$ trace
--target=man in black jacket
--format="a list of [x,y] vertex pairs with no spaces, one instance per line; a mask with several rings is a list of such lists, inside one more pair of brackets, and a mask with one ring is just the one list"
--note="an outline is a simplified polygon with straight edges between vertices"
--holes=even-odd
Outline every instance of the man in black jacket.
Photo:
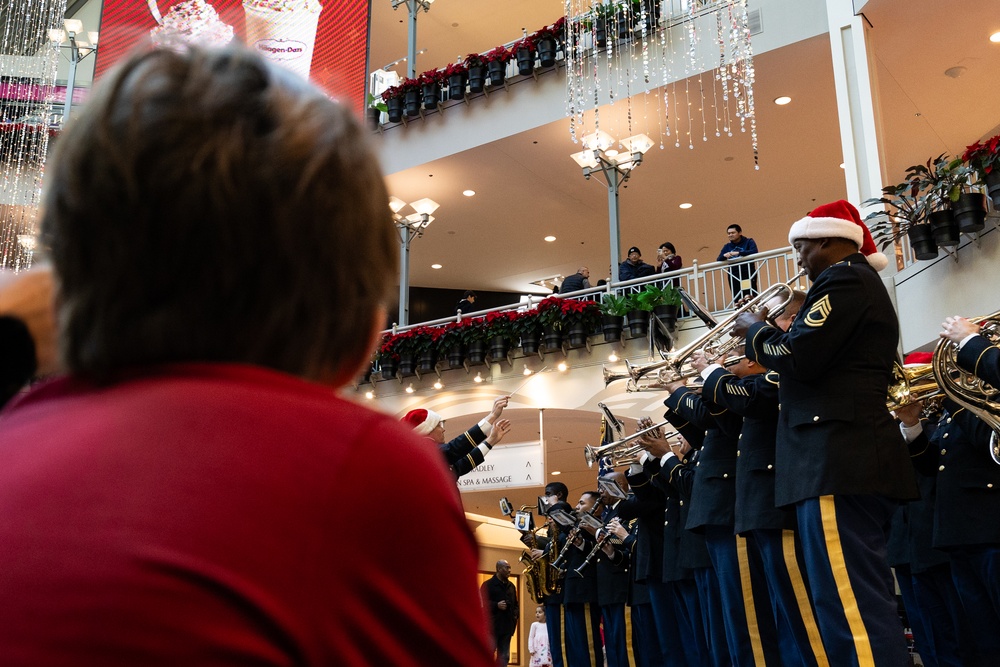
[[843,200],[819,207],[792,225],[788,238],[813,284],[799,315],[787,333],[766,323],[767,309],[739,316],[734,332],[747,338],[747,357],[780,374],[780,411],[776,447],[775,501],[778,506],[794,505],[811,595],[826,652],[846,664],[904,665],[908,658],[886,555],[886,530],[897,501],[918,496],[905,442],[886,408],[887,389],[891,379],[899,333],[894,308],[877,272],[889,262],[876,248],[855,207]]
[[496,564],[496,574],[482,584],[480,592],[484,606],[491,614],[493,631],[496,642],[496,663],[498,667],[507,667],[510,657],[510,643],[518,622],[519,608],[516,588],[509,580],[511,565],[505,560],[499,560]]
[[559,294],[568,293],[590,288],[589,278],[590,272],[588,267],[584,266],[579,268],[576,273],[565,278],[560,288]]

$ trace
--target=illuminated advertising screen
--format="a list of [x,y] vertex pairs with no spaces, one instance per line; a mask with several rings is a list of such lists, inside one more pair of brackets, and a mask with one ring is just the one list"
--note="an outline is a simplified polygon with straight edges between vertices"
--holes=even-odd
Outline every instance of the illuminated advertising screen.
[[265,57],[308,77],[334,97],[361,113],[365,105],[366,65],[370,0],[145,0],[105,0],[100,31],[100,45],[95,74],[96,78],[133,50],[153,44],[168,46],[190,44],[220,46],[235,41],[246,44]]

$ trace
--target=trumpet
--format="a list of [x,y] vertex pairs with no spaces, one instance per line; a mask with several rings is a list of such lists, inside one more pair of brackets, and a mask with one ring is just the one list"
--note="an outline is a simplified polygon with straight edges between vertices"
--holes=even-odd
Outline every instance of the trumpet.
[[934,375],[933,363],[913,364],[905,366],[895,363],[893,367],[893,383],[888,387],[887,407],[890,412],[919,401],[925,401],[942,396],[942,391]]
[[[694,353],[701,350],[710,363],[718,361],[743,344],[744,339],[734,334],[735,322],[739,315],[748,312],[752,313],[759,312],[768,302],[780,297],[782,300],[769,308],[769,322],[780,315],[794,299],[794,291],[792,285],[805,275],[804,269],[784,283],[776,283],[745,303],[711,329],[681,349],[666,354],[664,360],[641,365],[630,365],[626,360],[626,370],[629,378],[638,385],[639,381],[647,375],[656,372],[659,384],[666,384],[698,376],[700,372],[690,366],[689,362]],[[606,384],[624,378],[622,373],[604,370]]]
[[[624,465],[627,459],[636,455],[644,448],[640,445],[634,445],[630,447],[625,447],[628,443],[653,431],[669,425],[669,421],[664,421],[658,424],[654,425],[618,440],[598,447],[590,445],[585,445],[585,457],[588,467],[592,467],[600,459],[606,456],[612,456],[613,465]],[[665,437],[670,437],[678,435],[675,430],[667,433]],[[614,464],[616,457],[619,462]]]

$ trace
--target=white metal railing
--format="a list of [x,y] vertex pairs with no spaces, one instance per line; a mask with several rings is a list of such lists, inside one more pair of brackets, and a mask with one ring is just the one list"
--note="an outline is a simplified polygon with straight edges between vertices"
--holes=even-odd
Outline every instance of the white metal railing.
[[[600,302],[604,293],[623,295],[641,291],[648,284],[662,285],[668,282],[682,288],[707,311],[716,314],[732,311],[734,303],[733,285],[731,275],[740,267],[749,267],[750,277],[741,280],[751,281],[755,279],[756,291],[763,290],[773,284],[787,282],[798,272],[795,254],[790,246],[760,253],[739,262],[714,262],[702,265],[695,260],[690,267],[675,271],[587,289],[560,295],[528,295],[524,301],[507,305],[399,327],[395,326],[385,332],[397,333],[423,326],[439,326],[464,319],[482,317],[493,312],[525,310],[536,308],[541,301],[552,296],[562,298]],[[682,312],[681,318],[692,317],[690,313]]]

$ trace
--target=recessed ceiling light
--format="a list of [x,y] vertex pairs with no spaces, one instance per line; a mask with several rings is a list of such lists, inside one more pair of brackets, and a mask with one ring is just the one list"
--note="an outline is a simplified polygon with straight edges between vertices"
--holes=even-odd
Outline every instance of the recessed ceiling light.
[[999,31],[990,35],[989,40],[994,43],[1000,43],[1000,31]]
[[557,365],[557,369],[561,372],[565,372],[568,368],[567,364],[565,362],[561,362]]
[[415,391],[413,386],[412,383],[410,385],[406,387],[405,391],[408,393],[412,394]]
[[463,195],[467,197],[471,197],[475,195],[476,193],[474,190],[468,189],[462,192]]
[[551,235],[544,237],[544,239],[547,242],[553,242],[557,239],[555,238],[557,237]]
[[841,162],[839,166],[841,169],[845,169],[845,163]]
[[374,392],[372,391],[367,391],[365,394],[366,399],[370,400],[374,398]]
[[432,264],[431,267],[433,269],[441,269],[443,265],[439,264]]
[[531,369],[527,367],[526,366],[523,370],[523,375],[528,376],[530,376],[532,373]]
[[791,101],[791,97],[787,96],[782,96],[775,98],[774,103],[777,105],[788,105]]
[[681,203],[678,208],[684,209],[688,209],[692,208],[693,204],[686,202],[685,203]]
[[477,372],[477,376],[473,379],[475,383],[479,383],[483,382],[483,379],[481,375],[481,372]]
[[443,388],[443,384],[440,381],[436,381],[433,386],[434,388],[439,390]]
[[618,361],[618,357],[616,353],[613,352],[609,355],[608,360],[612,362],[616,362]]
[[552,471],[551,470],[550,475],[555,476],[561,475],[561,471]]

